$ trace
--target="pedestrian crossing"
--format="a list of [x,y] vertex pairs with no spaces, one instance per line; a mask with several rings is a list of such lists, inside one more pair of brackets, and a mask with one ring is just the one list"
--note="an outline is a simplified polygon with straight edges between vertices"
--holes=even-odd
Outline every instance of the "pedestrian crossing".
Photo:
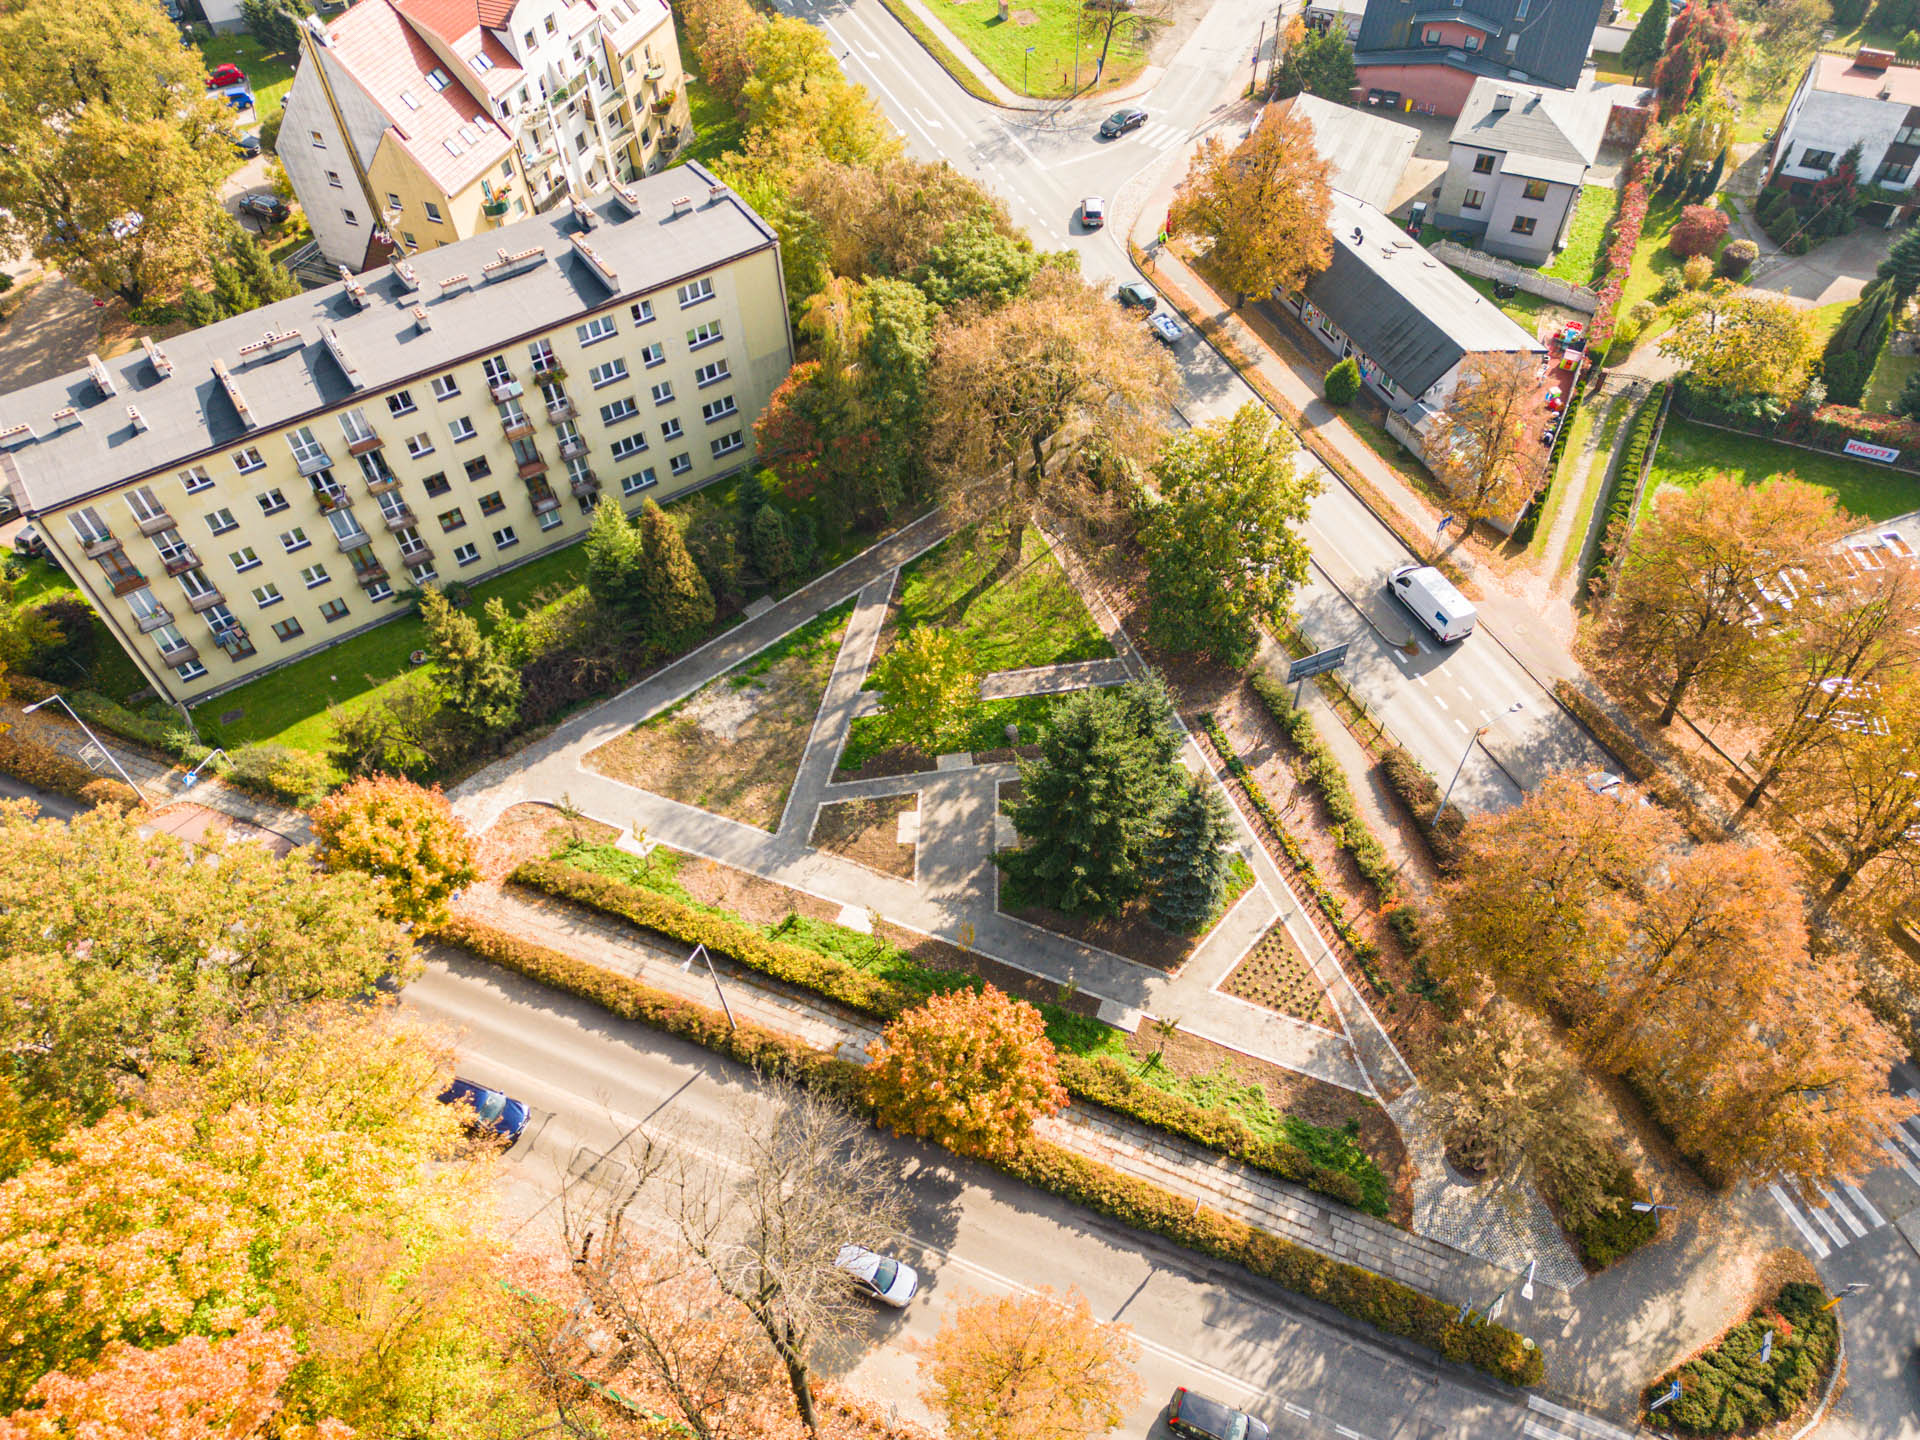
[[[1887,1219],[1860,1187],[1842,1182],[1832,1186],[1789,1187],[1777,1182],[1767,1185],[1768,1193],[1814,1257],[1820,1260],[1887,1225]],[[1920,1116],[1897,1124],[1881,1142],[1881,1148],[1907,1179],[1920,1187]],[[1920,1098],[1920,1091],[1907,1090],[1909,1097]]]
[[1184,141],[1187,133],[1180,127],[1162,122],[1149,122],[1128,138],[1145,143],[1150,148],[1165,150]]
[[1528,1413],[1523,1420],[1523,1434],[1530,1440],[1633,1440],[1634,1432],[1584,1413],[1567,1408],[1546,1400],[1536,1394],[1528,1398]]

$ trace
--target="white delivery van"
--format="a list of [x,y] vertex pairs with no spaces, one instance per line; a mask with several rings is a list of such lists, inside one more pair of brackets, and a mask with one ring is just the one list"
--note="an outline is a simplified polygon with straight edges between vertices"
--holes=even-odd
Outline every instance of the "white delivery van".
[[1387,587],[1435,637],[1444,643],[1457,643],[1472,632],[1477,620],[1476,611],[1454,585],[1437,569],[1431,566],[1406,565],[1391,570]]

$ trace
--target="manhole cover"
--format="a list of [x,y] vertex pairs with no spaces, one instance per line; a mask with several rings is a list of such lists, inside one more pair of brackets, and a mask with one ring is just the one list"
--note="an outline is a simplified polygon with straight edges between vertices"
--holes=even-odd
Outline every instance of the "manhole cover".
[[236,708],[221,713],[218,723],[224,726],[236,723],[244,717],[245,712],[244,708]]

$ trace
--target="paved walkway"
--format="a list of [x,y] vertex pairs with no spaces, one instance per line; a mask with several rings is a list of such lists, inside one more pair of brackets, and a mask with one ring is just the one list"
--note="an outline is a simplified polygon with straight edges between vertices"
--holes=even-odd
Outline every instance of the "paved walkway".
[[59,272],[47,272],[0,332],[0,391],[12,391],[80,369],[98,341],[100,312],[90,295]]

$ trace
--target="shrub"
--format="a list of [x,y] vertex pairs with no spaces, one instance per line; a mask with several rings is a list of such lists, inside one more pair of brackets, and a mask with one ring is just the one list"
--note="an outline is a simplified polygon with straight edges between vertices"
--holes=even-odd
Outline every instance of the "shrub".
[[1360,813],[1343,767],[1320,738],[1309,715],[1294,707],[1286,687],[1263,672],[1251,676],[1251,687],[1290,742],[1307,762],[1307,776],[1318,792],[1333,824],[1334,839],[1351,854],[1360,873],[1372,884],[1383,903],[1395,895],[1396,868]]
[[315,802],[340,783],[340,776],[325,759],[311,753],[275,744],[246,745],[231,755],[231,765],[222,778],[241,788],[303,808]]
[[[1650,1428],[1696,1435],[1721,1435],[1746,1432],[1798,1415],[1830,1373],[1838,1354],[1838,1322],[1833,1312],[1822,1308],[1828,1298],[1819,1286],[1796,1282],[1783,1285],[1770,1302],[1724,1334],[1712,1348],[1648,1385],[1642,1403],[1649,1403],[1678,1380],[1682,1390],[1677,1400],[1642,1417]],[[1775,1334],[1769,1363],[1758,1360],[1768,1330]]]
[[1597,590],[1603,586],[1614,554],[1627,543],[1632,505],[1659,419],[1666,389],[1665,383],[1654,387],[1635,418],[1627,443],[1617,461],[1609,486],[1603,542],[1596,549],[1589,566],[1587,580],[1590,590]]
[[1743,237],[1730,241],[1720,253],[1718,267],[1721,276],[1737,279],[1745,275],[1758,258],[1758,247],[1756,242]]
[[1712,279],[1714,271],[1714,263],[1708,255],[1696,255],[1686,260],[1682,267],[1682,275],[1685,288],[1689,290],[1699,290]]
[[31,674],[60,683],[66,683],[90,674],[97,654],[97,642],[93,610],[75,595],[60,595],[36,607],[38,613],[58,630],[60,638],[44,646],[27,658],[20,668]]
[[1649,204],[1646,181],[1651,162],[1645,154],[1639,154],[1632,162],[1619,207],[1614,217],[1601,280],[1596,289],[1599,304],[1589,331],[1589,353],[1601,359],[1605,358],[1614,334],[1615,308],[1626,283]]
[[1459,838],[1467,824],[1464,814],[1449,802],[1443,814],[1437,815],[1442,797],[1439,786],[1414,757],[1402,747],[1397,746],[1381,757],[1381,774],[1426,842],[1436,865],[1444,873],[1451,873],[1459,862]]
[[89,787],[102,778],[82,762],[57,749],[10,731],[0,734],[0,770],[28,784],[67,795],[84,798]]
[[[1588,1270],[1602,1270],[1658,1237],[1658,1214],[1633,1211],[1632,1203],[1647,1200],[1648,1194],[1628,1165],[1620,1163],[1602,1187],[1602,1193],[1615,1203],[1610,1207],[1599,1208],[1582,1220],[1572,1220],[1564,1209],[1559,1211],[1560,1222]],[[1551,1173],[1540,1175],[1549,1199],[1555,1199]]]
[[1349,355],[1337,363],[1327,372],[1324,382],[1324,396],[1328,403],[1343,407],[1352,403],[1358,395],[1362,381],[1357,362]]
[[478,878],[471,837],[438,788],[429,789],[389,775],[357,779],[314,806],[311,821],[329,871],[354,870],[385,881],[384,911],[392,919],[431,925],[446,920],[448,897]]
[[140,796],[133,788],[117,778],[104,777],[95,779],[81,787],[77,797],[91,806],[112,805],[124,811],[139,808],[142,803]]
[[1670,233],[1668,245],[1672,254],[1683,259],[1709,256],[1730,227],[1730,216],[1717,205],[1687,205]]

